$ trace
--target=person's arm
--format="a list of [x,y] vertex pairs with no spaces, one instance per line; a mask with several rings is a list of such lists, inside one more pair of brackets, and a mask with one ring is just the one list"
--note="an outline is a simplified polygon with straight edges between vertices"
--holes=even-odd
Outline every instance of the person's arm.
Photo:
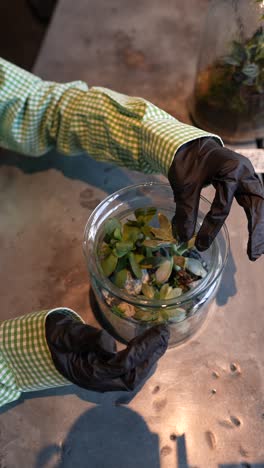
[[147,330],[141,335],[134,338],[123,351],[117,352],[114,339],[104,330],[100,330],[85,324],[79,315],[67,308],[59,308],[48,311],[43,311],[4,321],[0,325],[0,407],[18,399],[23,392],[33,391],[67,385],[73,383],[81,387],[98,392],[117,391],[129,391],[133,390],[143,383],[153,366],[164,353],[168,347],[169,331],[165,325],[158,325]]
[[54,148],[67,155],[74,155],[85,151],[95,159],[107,161],[148,173],[160,172],[167,175],[174,156],[178,149],[186,143],[212,134],[182,123],[144,99],[136,97],[131,97],[103,88],[94,87],[89,90],[85,83],[80,81],[64,84],[45,81],[0,58],[0,146],[31,156],[38,156]]
[[258,258],[264,251],[264,199],[263,190],[251,164],[245,157],[225,148],[221,148],[222,142],[219,137],[182,123],[144,99],[123,95],[107,89],[94,87],[89,90],[86,84],[80,81],[66,84],[45,81],[5,61],[0,58],[0,145],[13,150],[34,156],[40,155],[55,147],[67,156],[85,152],[98,160],[108,161],[147,173],[160,172],[168,177],[173,190],[176,204],[176,231],[181,239],[188,239],[195,229],[200,193],[205,184],[213,184],[216,189],[216,196],[211,208],[197,236],[196,245],[201,251],[208,248],[220,229],[229,213],[234,197],[243,207],[247,215],[249,235],[248,255],[251,260]]

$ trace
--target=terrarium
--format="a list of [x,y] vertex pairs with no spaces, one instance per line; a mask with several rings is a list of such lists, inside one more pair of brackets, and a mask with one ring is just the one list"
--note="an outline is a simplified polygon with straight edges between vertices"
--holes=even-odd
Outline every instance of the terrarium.
[[202,40],[193,95],[190,101],[190,113],[195,124],[204,129],[219,134],[225,141],[230,143],[251,141],[255,139],[264,137],[264,24],[263,20],[264,8],[264,0],[212,0],[209,5],[205,28]]
[[[195,238],[186,243],[180,243],[173,236],[171,228],[171,220],[175,212],[175,203],[170,185],[165,183],[146,183],[125,188],[109,196],[98,205],[89,218],[85,229],[83,246],[92,288],[96,298],[106,328],[123,342],[127,342],[148,328],[159,323],[167,323],[170,328],[170,346],[175,346],[193,335],[200,327],[206,318],[210,304],[218,289],[228,254],[229,240],[227,229],[223,227],[208,250],[200,254],[194,246]],[[210,210],[210,204],[205,198],[201,197],[196,230],[198,230],[205,215]]]

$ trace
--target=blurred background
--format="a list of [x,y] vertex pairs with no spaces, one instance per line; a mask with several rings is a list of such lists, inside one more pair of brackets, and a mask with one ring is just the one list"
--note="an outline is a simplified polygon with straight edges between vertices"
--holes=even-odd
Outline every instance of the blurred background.
[[31,70],[40,48],[47,28],[55,8],[57,0],[9,0],[8,2],[4,1],[0,2],[0,16],[1,20],[0,35],[0,56],[28,70]]

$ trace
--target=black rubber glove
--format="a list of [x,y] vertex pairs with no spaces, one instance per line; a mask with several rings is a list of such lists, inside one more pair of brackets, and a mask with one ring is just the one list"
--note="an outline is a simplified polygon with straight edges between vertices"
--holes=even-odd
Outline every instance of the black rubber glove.
[[212,184],[217,191],[210,210],[205,217],[196,239],[196,246],[200,251],[207,250],[228,216],[234,198],[244,209],[247,217],[249,237],[247,251],[249,259],[255,261],[264,251],[264,192],[260,181],[248,159],[226,148],[221,147],[213,138],[202,138],[187,144],[176,153],[168,175],[169,181],[173,190],[176,207],[176,212],[172,222],[174,233],[183,241],[189,240],[194,234],[199,204],[200,192],[205,185]]
[[162,324],[151,328],[138,337],[134,338],[123,351],[117,353],[114,339],[105,331],[81,323],[71,318],[64,316],[59,312],[54,312],[47,317],[46,324],[46,338],[55,367],[65,378],[81,387],[99,392],[122,390],[128,391],[133,390],[145,379],[152,367],[167,349],[169,334],[168,328]]

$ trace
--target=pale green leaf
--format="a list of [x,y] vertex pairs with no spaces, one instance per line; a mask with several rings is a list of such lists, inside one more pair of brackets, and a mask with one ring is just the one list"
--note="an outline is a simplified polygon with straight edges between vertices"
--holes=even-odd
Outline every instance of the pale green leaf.
[[122,269],[124,270],[117,271],[115,272],[113,280],[114,284],[118,287],[122,289],[126,286],[125,285],[128,275],[128,270],[126,269]]
[[129,255],[129,260],[131,268],[133,272],[136,277],[136,278],[141,279],[142,277],[142,271],[138,263],[137,263],[134,255],[132,251]]
[[166,282],[169,278],[171,274],[173,265],[172,259],[166,259],[162,264],[156,271],[155,276],[157,283],[162,284]]
[[111,254],[104,258],[101,262],[101,264],[104,274],[108,277],[114,272],[117,265],[118,259],[115,255],[111,253]]
[[154,298],[155,292],[154,288],[153,287],[153,286],[146,284],[148,283],[143,283],[142,286],[142,292],[144,295],[145,296],[150,299]]
[[132,250],[134,246],[133,243],[128,241],[129,242],[117,242],[115,246],[115,252],[118,257],[121,257],[125,255]]

